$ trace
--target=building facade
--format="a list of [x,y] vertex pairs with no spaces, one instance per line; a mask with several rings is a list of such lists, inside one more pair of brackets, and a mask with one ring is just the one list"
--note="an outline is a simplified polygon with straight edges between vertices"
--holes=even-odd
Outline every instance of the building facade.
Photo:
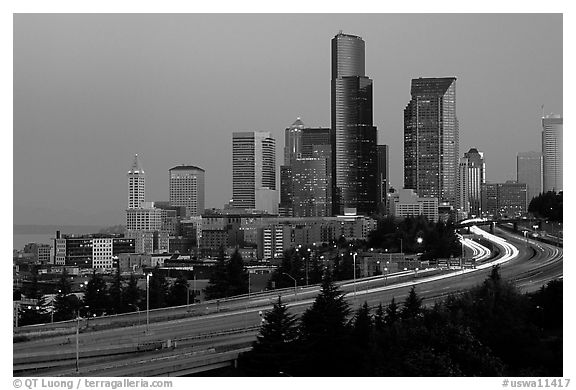
[[542,125],[543,129],[542,134],[543,177],[543,188],[544,192],[552,191],[559,192],[563,190],[563,119],[561,115],[551,114],[542,118]]
[[469,214],[478,216],[481,215],[481,186],[485,183],[486,169],[484,158],[484,153],[479,151],[475,148],[471,148],[468,152],[464,153],[464,156],[467,160],[467,188],[468,194],[467,196],[469,204]]
[[276,189],[276,168],[275,141],[271,136],[270,132],[233,132],[233,204],[234,208],[261,210],[277,214],[278,196]]
[[524,215],[527,211],[527,185],[524,183],[518,183],[514,181],[508,181],[504,183],[487,183],[482,185],[482,205],[483,215],[498,217],[518,217]]
[[457,189],[459,154],[459,131],[456,113],[456,77],[448,77],[444,78],[420,78],[412,80],[411,91],[411,99],[404,111],[404,188],[412,189],[421,197],[431,197],[438,198],[440,202],[447,202],[455,206],[458,198]]
[[368,215],[377,211],[378,198],[377,181],[377,130],[373,123],[373,81],[365,75],[365,43],[361,37],[340,33],[333,38],[331,43],[332,65],[331,90],[331,132],[332,154],[332,198],[334,215],[344,214],[344,209],[355,209],[360,214]]
[[204,212],[205,202],[205,170],[196,166],[188,165],[182,165],[169,169],[169,197],[170,205],[175,206],[185,206],[185,217],[198,216]]
[[517,154],[517,183],[525,183],[527,186],[527,194],[528,206],[532,199],[542,193],[543,187],[543,164],[542,153],[533,151],[528,152],[522,152]]
[[145,201],[145,172],[140,166],[140,165],[137,153],[134,157],[133,163],[131,169],[127,172],[128,182],[128,209],[135,208],[139,208],[141,204]]
[[425,216],[430,221],[437,222],[439,218],[438,206],[439,207],[438,199],[434,197],[419,197],[412,189],[401,189],[391,194],[389,198],[390,205],[389,209],[392,216],[399,218],[413,217],[421,215]]
[[378,183],[377,181],[378,195],[378,209],[379,213],[384,214],[387,208],[387,195],[389,191],[390,186],[389,181],[389,145],[377,145],[378,157],[378,170],[377,175]]

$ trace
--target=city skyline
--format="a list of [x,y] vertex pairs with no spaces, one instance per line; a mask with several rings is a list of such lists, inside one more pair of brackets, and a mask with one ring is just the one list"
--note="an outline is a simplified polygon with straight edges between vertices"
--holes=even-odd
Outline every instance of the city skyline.
[[[116,224],[124,222],[119,211],[125,209],[125,169],[134,153],[145,159],[147,199],[169,199],[165,171],[177,164],[201,165],[206,171],[206,208],[221,207],[232,198],[231,140],[233,131],[269,131],[278,142],[285,128],[299,116],[310,127],[330,126],[330,40],[339,30],[362,37],[366,43],[366,73],[374,82],[374,124],[378,129],[378,143],[390,146],[390,185],[402,189],[402,106],[407,103],[411,78],[452,76],[458,77],[458,113],[461,151],[474,147],[485,152],[487,182],[502,182],[516,178],[516,153],[540,149],[540,105],[545,104],[544,113],[562,114],[562,15],[430,15],[426,21],[419,15],[355,15],[351,16],[301,15],[272,16],[242,15],[209,15],[206,19],[219,18],[224,22],[218,27],[229,34],[247,19],[253,23],[240,29],[250,37],[246,54],[233,49],[229,65],[214,71],[222,90],[212,92],[209,81],[197,78],[194,69],[185,69],[192,58],[177,53],[186,35],[177,32],[199,29],[189,26],[200,20],[194,15],[15,15],[14,29],[14,223],[62,223],[49,217],[66,215],[62,209],[75,210],[80,215],[66,219],[73,223]],[[500,61],[469,68],[463,55],[455,56],[440,45],[438,57],[452,55],[449,67],[438,63],[435,55],[418,67],[410,66],[410,51],[400,47],[418,34],[404,36],[401,21],[414,23],[417,31],[452,19],[454,28],[471,27],[461,34],[440,33],[452,46],[460,34],[460,52],[468,52],[465,39],[475,39],[477,55],[500,54]],[[301,32],[281,32],[283,24],[291,20],[310,21]],[[382,35],[383,27],[365,27],[365,22],[390,21],[397,37]],[[194,41],[192,48],[208,57],[199,63],[217,63],[217,54]],[[271,80],[254,86],[254,94],[242,95],[238,92],[255,80],[257,74]],[[65,27],[77,26],[78,34],[59,41]],[[490,41],[490,27],[499,26],[501,42]],[[277,144],[276,175],[280,173],[282,142]],[[280,57],[279,48],[287,46],[286,51],[299,49],[298,55]],[[57,89],[50,82],[79,81],[79,86],[65,83]],[[137,45],[125,55],[117,51],[130,43]],[[34,59],[40,55],[45,61],[42,73]],[[107,27],[100,37],[93,35],[101,23]],[[50,27],[43,36],[34,35],[35,28],[45,28]],[[53,101],[47,101],[47,85],[52,87]],[[96,83],[108,75],[107,84],[99,89]],[[221,103],[211,102],[214,93],[222,95]],[[486,73],[501,71],[507,77],[494,73],[488,84]],[[417,48],[425,53],[431,49],[425,42]],[[87,38],[94,51],[82,49]],[[264,57],[255,49],[266,43]],[[46,190],[36,193],[30,188],[40,185]],[[146,23],[155,19],[164,30]],[[128,25],[140,34],[125,34]],[[256,32],[271,31],[267,40]],[[68,183],[60,180],[71,175],[76,179]],[[162,32],[162,37],[152,39],[153,32]],[[165,37],[173,37],[169,45],[163,45]],[[125,61],[107,63],[107,58]],[[133,65],[134,74],[125,73]],[[97,177],[91,170],[99,167]],[[542,80],[531,80],[537,74]]]

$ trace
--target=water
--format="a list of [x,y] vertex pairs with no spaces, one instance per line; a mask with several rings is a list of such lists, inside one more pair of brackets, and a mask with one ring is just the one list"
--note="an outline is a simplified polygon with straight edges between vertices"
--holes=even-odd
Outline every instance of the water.
[[23,249],[26,244],[31,243],[41,243],[53,245],[53,240],[56,234],[56,230],[60,230],[62,234],[83,234],[96,233],[103,227],[97,226],[67,226],[45,225],[13,225],[13,249],[19,250]]

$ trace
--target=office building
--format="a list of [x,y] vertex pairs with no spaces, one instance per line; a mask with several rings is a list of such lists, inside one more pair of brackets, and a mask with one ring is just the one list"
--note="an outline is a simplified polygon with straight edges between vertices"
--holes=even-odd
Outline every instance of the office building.
[[462,184],[467,186],[468,191],[467,196],[469,204],[469,214],[478,216],[481,215],[481,185],[485,183],[486,169],[483,152],[479,152],[476,148],[471,148],[468,152],[464,153],[464,158],[467,159],[467,184]]
[[377,174],[378,182],[378,209],[381,214],[385,214],[386,210],[387,195],[389,191],[389,149],[388,145],[377,145],[378,157],[378,165],[377,163],[378,170]]
[[482,185],[482,207],[483,215],[497,217],[519,217],[523,215],[527,212],[527,185],[524,183],[518,183],[514,181],[508,181],[504,183],[487,183]]
[[197,216],[203,213],[205,205],[205,170],[196,166],[188,165],[182,165],[169,169],[169,201],[172,206],[185,206],[185,217]]
[[425,216],[430,222],[437,222],[439,218],[439,203],[437,198],[433,197],[420,197],[411,189],[402,189],[390,194],[389,198],[390,206],[389,204],[390,215],[399,218],[413,217],[421,215]]
[[557,192],[561,192],[563,188],[563,119],[561,115],[551,114],[542,118],[542,146],[543,168],[543,186],[544,192],[552,191]]
[[469,188],[469,172],[468,168],[469,164],[468,158],[464,157],[465,158],[460,158],[459,166],[458,183],[457,189],[458,197],[457,206],[458,210],[465,215],[469,214],[470,209],[470,205],[469,196],[470,193]]
[[528,152],[522,152],[517,154],[517,183],[525,183],[527,186],[527,194],[528,206],[532,199],[542,193],[543,185],[543,164],[542,153],[533,151]]
[[331,128],[332,158],[332,198],[334,214],[344,214],[344,209],[354,209],[360,214],[368,215],[377,211],[378,198],[377,181],[377,131],[373,123],[373,81],[365,75],[365,43],[360,37],[339,32],[331,41],[332,66],[331,87]]
[[421,197],[433,197],[456,206],[458,197],[457,186],[459,155],[459,135],[458,122],[456,114],[456,77],[447,77],[445,78],[420,78],[412,80],[411,89],[411,99],[404,111],[404,188],[413,190]]
[[330,171],[329,160],[330,159],[320,157],[316,158],[298,158],[293,162],[292,169],[292,176],[293,192],[292,197],[293,215],[297,217],[312,217],[327,216],[331,215],[330,193],[331,189],[329,178]]
[[233,132],[233,208],[264,210],[271,213],[277,213],[278,203],[278,195],[276,189],[276,173],[275,166],[276,162],[275,147],[275,141],[271,136],[270,132]]

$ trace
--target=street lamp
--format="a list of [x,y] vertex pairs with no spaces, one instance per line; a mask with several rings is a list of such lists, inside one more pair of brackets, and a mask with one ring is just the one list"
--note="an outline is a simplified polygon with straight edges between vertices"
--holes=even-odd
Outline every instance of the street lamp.
[[353,276],[354,294],[354,299],[356,303],[356,258],[357,254],[355,251],[353,254]]
[[149,329],[149,279],[152,274],[151,273],[147,273],[146,276],[146,333],[148,333]]
[[285,273],[283,272],[282,274],[287,276],[291,278],[294,282],[295,299],[296,303],[297,301],[297,283],[296,279],[287,273]]
[[76,319],[77,323],[76,330],[76,358],[75,365],[76,373],[79,373],[79,328],[80,320],[79,311],[78,309],[76,315],[77,313]]

